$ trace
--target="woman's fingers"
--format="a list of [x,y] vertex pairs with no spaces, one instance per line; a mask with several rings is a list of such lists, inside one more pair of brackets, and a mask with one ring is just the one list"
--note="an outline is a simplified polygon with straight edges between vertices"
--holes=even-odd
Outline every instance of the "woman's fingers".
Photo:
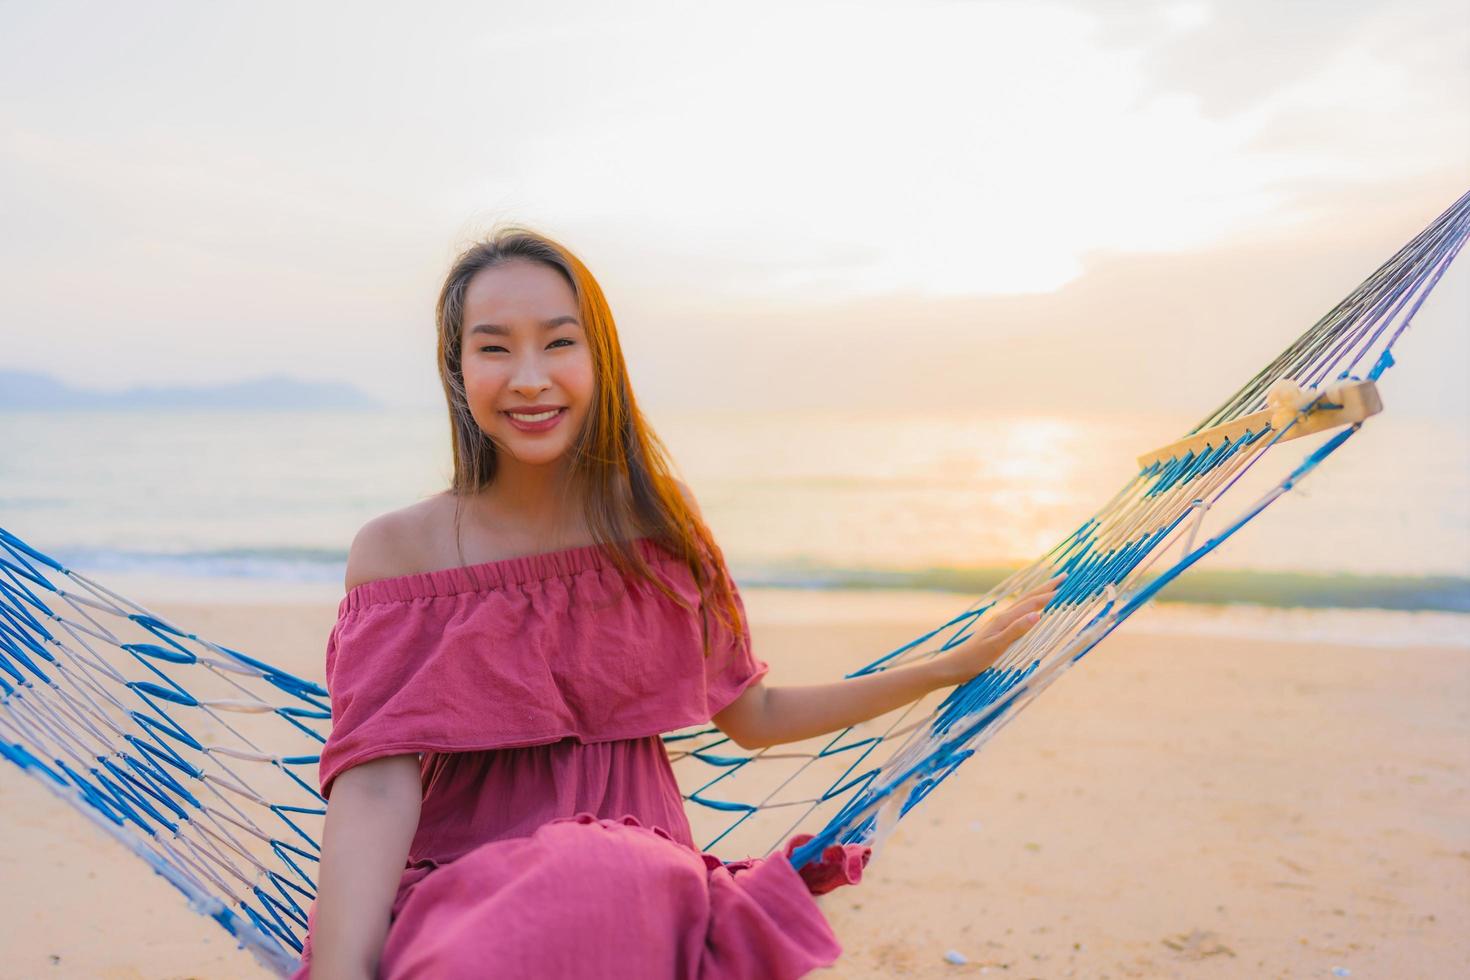
[[[1014,600],[1010,605],[994,614],[982,627],[984,632],[979,635],[982,642],[1001,642],[996,654],[1022,633],[1008,633],[1033,613],[1039,612],[1058,592],[1061,584],[1067,576],[1065,571],[1034,587]],[[1035,625],[1036,620],[1031,620],[1021,631]]]
[[1040,584],[1017,596],[1009,608],[1015,607],[1038,598],[1048,600],[1060,590],[1061,581],[1066,575],[1061,575]]
[[974,635],[948,655],[952,670],[950,683],[962,683],[992,666],[1004,653],[1006,649],[1037,625],[1041,617],[1040,607],[1050,594],[1036,596],[1025,602],[1018,602],[992,620],[986,633]]
[[1055,595],[1055,591],[1042,593],[1034,593],[1020,599],[997,614],[992,621],[992,628],[996,631],[1002,631],[1009,627],[1015,620],[1043,607]]
[[1067,573],[1063,572],[1046,581],[1039,584],[1025,594],[1030,595],[1046,592],[1054,592],[1058,590],[1061,584],[1067,578]]
[[1034,611],[1016,617],[1004,626],[985,636],[976,638],[979,642],[980,662],[972,665],[972,675],[984,670],[996,662],[1010,645],[1018,640],[1039,622],[1039,613]]

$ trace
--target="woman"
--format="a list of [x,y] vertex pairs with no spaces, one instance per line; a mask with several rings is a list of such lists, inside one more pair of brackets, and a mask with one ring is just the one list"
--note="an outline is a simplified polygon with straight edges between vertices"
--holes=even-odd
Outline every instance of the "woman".
[[689,489],[672,477],[665,452],[636,407],[611,312],[595,279],[569,250],[534,232],[510,227],[462,253],[446,278],[437,306],[438,356],[453,436],[453,482],[448,491],[368,522],[351,543],[344,596],[326,651],[335,722],[322,754],[319,779],[328,806],[318,891],[299,977],[794,977],[835,961],[841,950],[812,896],[859,879],[868,848],[840,845],[797,872],[784,853],[725,865],[695,847],[660,734],[710,720],[745,749],[801,740],[859,723],[979,673],[1032,626],[1058,580],[1015,602],[992,631],[921,663],[821,686],[766,686],[767,665],[753,657],[743,604]]

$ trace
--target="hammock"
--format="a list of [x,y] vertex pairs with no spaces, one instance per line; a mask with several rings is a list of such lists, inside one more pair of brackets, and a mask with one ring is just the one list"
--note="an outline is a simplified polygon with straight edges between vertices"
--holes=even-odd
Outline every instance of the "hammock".
[[[807,742],[745,752],[709,725],[664,736],[696,835],[733,859],[769,852],[799,829],[816,835],[791,857],[801,867],[834,842],[881,844],[895,824],[1028,703],[1166,585],[1250,521],[1345,443],[1381,407],[1375,383],[1395,361],[1390,351],[1470,234],[1470,198],[1467,193],[1182,439],[1138,458],[1137,472],[1111,500],[1046,553],[945,622],[846,676],[854,677],[931,657],[970,637],[998,605],[1063,571],[1070,573],[1039,622],[991,667],[968,682],[861,725]],[[296,968],[312,899],[325,802],[316,790],[316,763],[332,717],[327,689],[264,661],[206,639],[132,602],[0,528],[0,752],[136,853],[186,895],[192,907],[220,923],[267,968],[284,975]],[[1333,430],[1287,474],[1201,541],[1204,518],[1277,443]]]

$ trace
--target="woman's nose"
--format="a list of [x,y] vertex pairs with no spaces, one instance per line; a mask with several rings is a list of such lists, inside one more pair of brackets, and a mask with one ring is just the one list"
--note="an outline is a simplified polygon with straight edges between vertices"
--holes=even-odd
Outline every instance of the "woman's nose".
[[527,357],[518,360],[513,369],[510,383],[513,388],[539,390],[549,385],[549,375],[544,364],[536,357]]

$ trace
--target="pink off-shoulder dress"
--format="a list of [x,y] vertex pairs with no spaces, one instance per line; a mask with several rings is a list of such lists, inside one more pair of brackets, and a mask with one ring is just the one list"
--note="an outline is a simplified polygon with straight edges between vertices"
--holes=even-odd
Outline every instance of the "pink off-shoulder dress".
[[[397,754],[421,754],[422,812],[394,901],[378,974],[385,978],[747,978],[793,978],[835,961],[842,949],[812,896],[860,879],[870,851],[856,845],[835,846],[798,872],[787,859],[804,834],[773,855],[726,864],[696,847],[661,734],[709,720],[768,670],[751,652],[748,626],[735,635],[711,615],[711,654],[703,657],[699,619],[644,582],[625,578],[598,545],[371,581],[352,588],[341,602],[325,655],[334,719],[318,768],[321,791],[328,798],[336,775],[367,760]],[[700,593],[686,565],[645,536],[630,542],[668,585],[698,610]],[[310,975],[312,903],[302,963],[292,980]]]

